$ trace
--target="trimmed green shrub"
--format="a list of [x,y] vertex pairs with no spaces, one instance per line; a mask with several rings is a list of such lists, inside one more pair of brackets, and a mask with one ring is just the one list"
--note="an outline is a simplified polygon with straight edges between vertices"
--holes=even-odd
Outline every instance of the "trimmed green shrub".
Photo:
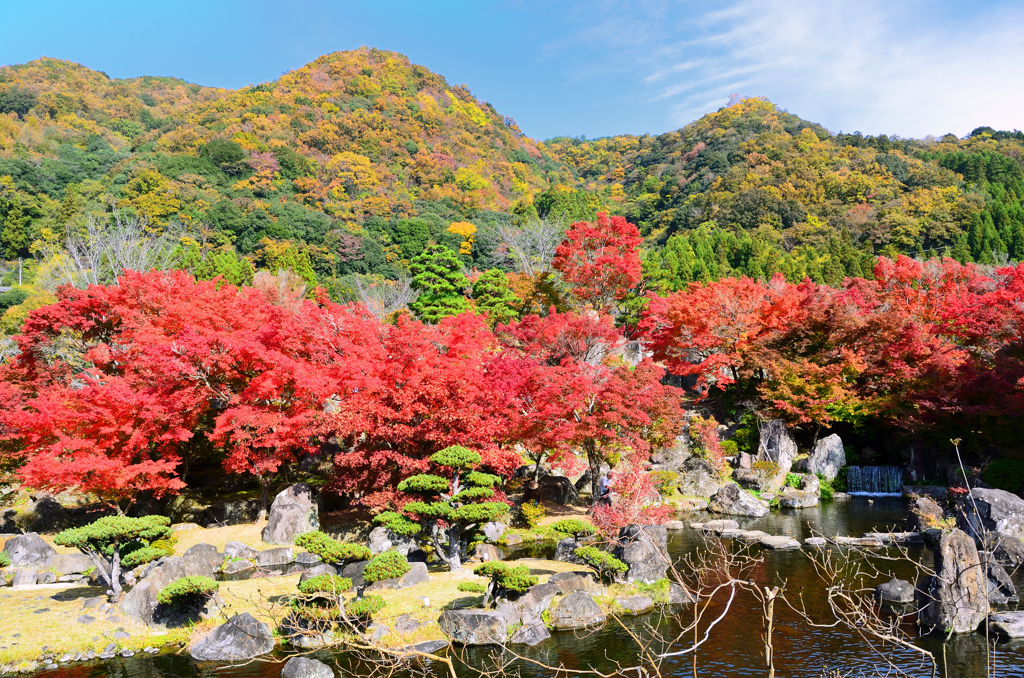
[[498,561],[489,561],[477,566],[474,570],[474,574],[492,579],[485,590],[484,606],[489,605],[490,601],[500,591],[522,593],[538,583],[538,577],[530,574],[529,568],[525,565],[513,567],[504,562]]
[[346,611],[353,616],[364,618],[368,618],[380,611],[386,605],[385,601],[381,596],[373,595],[369,595],[353,601],[346,606]]
[[487,590],[484,584],[477,582],[462,582],[457,585],[457,590],[462,592],[479,593],[483,593]]
[[103,579],[111,591],[111,602],[119,602],[122,592],[120,581],[122,554],[139,553],[131,558],[127,567],[134,567],[164,555],[163,549],[153,548],[151,544],[172,539],[173,534],[168,517],[156,515],[137,518],[122,516],[106,516],[95,521],[91,524],[62,531],[55,536],[54,541],[57,545],[76,548],[90,558],[97,566]]
[[301,534],[296,537],[294,542],[296,546],[305,549],[309,552],[320,557],[326,563],[332,563],[341,564],[350,562],[370,559],[372,554],[368,548],[363,545],[339,542],[323,532],[315,531]]
[[400,578],[410,571],[411,567],[405,556],[395,550],[388,550],[372,558],[366,566],[363,573],[364,582],[370,584],[389,579]]
[[121,563],[122,567],[129,570],[137,567],[141,565],[166,556],[167,552],[163,549],[151,546],[143,546],[124,555],[121,559]]
[[729,457],[737,455],[739,451],[738,443],[734,440],[726,440],[720,442],[720,446],[723,456]]
[[373,522],[374,524],[383,526],[392,532],[399,535],[410,536],[417,534],[420,530],[420,525],[399,513],[392,511],[386,511],[374,517]]
[[8,567],[12,564],[10,558],[7,553],[0,551],[0,567]]
[[589,536],[595,534],[596,530],[594,526],[588,522],[580,519],[562,519],[557,521],[550,526],[554,531],[570,536],[577,540],[583,536]]
[[185,576],[170,583],[159,592],[157,598],[158,603],[183,607],[196,606],[214,594],[219,588],[219,583],[208,577],[202,576]]
[[[437,465],[450,468],[457,468],[468,469],[481,463],[481,458],[479,453],[459,445],[453,445],[434,454],[430,458],[431,462]],[[445,482],[447,489],[447,479]]]
[[449,488],[449,480],[441,477],[428,474],[420,474],[405,479],[399,483],[397,488],[399,492],[409,492],[438,493],[447,491]]
[[610,581],[615,579],[616,575],[623,574],[628,570],[628,566],[610,553],[601,550],[592,546],[585,546],[575,549],[574,555],[584,561],[584,563],[596,571],[601,578]]
[[981,477],[985,482],[995,488],[1017,493],[1024,487],[1024,461],[1016,459],[1003,458],[992,461],[985,467]]

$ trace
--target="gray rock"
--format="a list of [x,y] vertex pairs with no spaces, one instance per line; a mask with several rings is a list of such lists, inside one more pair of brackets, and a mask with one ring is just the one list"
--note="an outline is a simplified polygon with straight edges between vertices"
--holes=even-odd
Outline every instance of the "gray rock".
[[667,602],[674,605],[685,604],[691,604],[696,602],[696,596],[678,583],[672,582],[669,586],[669,590]]
[[31,532],[26,534],[9,538],[4,544],[3,552],[7,554],[13,567],[24,567],[31,566],[46,567],[57,553],[51,546],[41,539],[37,533]]
[[291,646],[299,649],[310,650],[326,647],[334,642],[333,623],[327,620],[310,620],[297,616],[294,612],[290,612],[282,621],[280,627],[281,634]]
[[450,646],[451,642],[440,640],[430,640],[403,647],[404,650],[412,652],[419,652],[427,654],[434,654]]
[[76,621],[81,624],[90,624],[96,621],[96,617],[89,615],[81,615]]
[[193,658],[200,661],[233,661],[249,659],[272,652],[275,644],[270,628],[264,623],[258,621],[247,612],[235,615],[222,624],[213,629],[207,636],[192,646],[190,653]]
[[550,612],[551,627],[561,630],[583,629],[600,625],[606,622],[607,618],[588,592],[578,591],[565,596]]
[[223,565],[221,572],[225,580],[232,581],[246,580],[251,578],[256,572],[256,568],[254,563],[248,560],[234,560],[228,562]]
[[399,633],[411,633],[420,629],[424,625],[410,614],[402,614],[395,621],[395,631]]
[[776,465],[774,472],[761,467],[749,469],[737,468],[732,475],[736,481],[742,488],[754,490],[764,493],[779,491],[785,484],[787,473]]
[[550,605],[555,596],[560,592],[559,586],[555,583],[536,584],[523,594],[500,599],[495,610],[503,615],[507,624],[515,624],[528,625],[541,621],[541,615]]
[[255,560],[259,552],[257,549],[237,541],[232,541],[225,544],[224,551],[224,556],[226,559],[233,558],[240,558],[246,560]]
[[1024,541],[1013,537],[1001,536],[995,540],[994,547],[992,551],[995,561],[1001,565],[1015,569],[1024,565]]
[[262,532],[262,539],[265,543],[276,544],[292,544],[296,535],[318,530],[320,526],[318,504],[309,486],[304,483],[298,483],[285,489],[276,496],[271,507],[267,525]]
[[759,500],[730,482],[721,488],[711,499],[708,507],[710,511],[723,514],[756,517],[761,517],[767,514],[768,510]]
[[635,595],[631,596],[619,597],[614,600],[623,610],[625,614],[633,616],[644,614],[650,611],[654,608],[654,602],[650,597],[643,595]]
[[800,485],[799,489],[805,492],[809,492],[820,495],[820,480],[816,475],[809,473],[802,475],[800,481]]
[[370,532],[368,545],[373,555],[377,555],[388,550],[395,550],[399,552],[404,556],[408,556],[411,551],[418,550],[419,546],[414,538],[410,536],[400,535],[383,526],[378,526]]
[[980,554],[983,560],[982,564],[986,571],[988,600],[991,604],[1002,605],[1019,602],[1014,584],[1005,569],[993,560],[990,554]]
[[307,552],[301,552],[296,554],[293,562],[307,569],[323,562],[319,555]]
[[19,567],[14,570],[14,575],[11,584],[15,588],[27,586],[32,586],[36,584],[39,574],[39,568],[35,567]]
[[926,532],[926,530],[939,528],[944,518],[944,511],[933,498],[924,495],[913,498],[908,508],[906,523],[908,531]]
[[810,508],[818,505],[819,501],[819,496],[817,492],[812,492],[800,490],[788,486],[784,488],[779,496],[779,505],[784,508]]
[[762,538],[759,543],[764,547],[774,550],[787,550],[800,548],[800,543],[793,537],[783,535],[775,536],[770,535]]
[[57,579],[57,575],[53,572],[49,570],[43,570],[38,573],[35,583],[40,585],[45,584],[51,584],[56,583]]
[[798,452],[796,443],[783,421],[777,419],[760,424],[760,438],[757,459],[764,461],[771,461],[778,464],[783,473],[787,472],[791,469]]
[[531,483],[527,484],[524,494],[524,501],[547,501],[563,505],[575,504],[578,500],[577,492],[573,483],[567,478],[559,476],[549,476],[542,478],[537,484]]
[[539,475],[540,478],[550,475],[550,472],[542,466],[540,468],[539,474],[536,471],[536,464],[527,464],[517,468],[513,474],[514,478],[532,479],[535,475]]
[[506,642],[508,635],[507,625],[504,616],[496,611],[472,610],[445,610],[438,619],[439,625],[452,642],[463,645],[486,645],[493,644],[502,645]]
[[806,461],[807,472],[811,474],[820,474],[828,480],[833,480],[837,476],[839,469],[846,465],[846,457],[844,448],[841,438],[836,434],[832,434],[824,438],[818,440]]
[[283,547],[264,550],[257,553],[256,565],[261,568],[277,567],[285,566],[294,561],[294,553],[291,548]]
[[523,537],[518,534],[510,534],[504,538],[504,542],[506,546],[512,546],[520,544],[523,542]]
[[740,452],[736,457],[736,468],[746,469],[750,469],[754,460],[753,456],[746,452]]
[[215,570],[205,558],[187,557],[171,557],[163,558],[159,565],[149,570],[144,578],[126,594],[120,606],[121,613],[146,625],[166,628],[167,622],[158,611],[157,596],[162,589],[172,582],[186,576],[198,576],[215,577]]
[[397,589],[408,588],[419,584],[428,583],[430,579],[427,568],[425,563],[419,562],[410,563],[410,570],[398,580]]
[[548,583],[557,586],[559,595],[567,595],[575,592],[582,591],[592,593],[598,596],[604,590],[595,580],[589,572],[582,573],[578,572],[565,572],[553,575],[549,578]]
[[329,666],[318,660],[305,657],[292,657],[285,664],[280,674],[281,678],[334,678],[334,672]]
[[204,560],[209,564],[211,571],[216,571],[222,566],[224,559],[224,555],[220,553],[216,547],[212,545],[204,543],[199,543],[191,547],[185,551],[182,557],[187,558],[195,558]]
[[583,563],[580,559],[576,557],[574,553],[579,544],[571,537],[567,537],[560,540],[556,547],[553,559],[557,561],[579,564]]
[[96,567],[89,557],[83,554],[56,554],[50,562],[49,566],[58,572],[61,576],[84,573]]
[[493,561],[499,561],[504,559],[504,554],[501,549],[492,544],[486,543],[481,543],[476,545],[474,552],[474,557],[484,562]]
[[1012,639],[1019,638],[1024,638],[1024,611],[1017,611],[1013,612],[1000,612],[990,614],[988,618],[988,628],[993,634]]
[[629,525],[619,529],[618,544],[613,551],[614,555],[629,567],[625,578],[630,582],[642,582],[650,584],[665,578],[670,562],[667,555],[667,530],[661,525],[640,526]]
[[518,627],[510,639],[510,644],[521,644],[529,646],[535,646],[551,637],[550,633],[543,622],[538,622]]
[[761,539],[770,535],[764,531],[756,530],[739,530],[735,535],[734,539],[749,543],[755,543],[760,542]]
[[670,520],[664,524],[667,530],[672,531],[677,531],[685,529],[686,525],[682,521],[676,520]]
[[934,576],[929,576],[922,581],[917,591],[918,617],[919,625],[927,632],[934,630],[942,632],[967,633],[975,630],[985,617],[988,607],[986,582],[974,540],[961,530],[955,529],[941,534],[934,556]]
[[357,588],[362,587],[364,584],[363,572],[369,561],[357,561],[345,565],[341,573],[342,576],[348,578],[353,582],[353,586]]
[[704,532],[711,532],[719,534],[727,530],[735,530],[739,529],[739,525],[737,521],[730,519],[716,519],[699,524],[701,525],[699,529]]
[[896,544],[912,544],[919,545],[925,543],[922,535],[916,532],[891,532],[887,533],[879,532],[863,533],[863,538],[869,538],[876,539],[882,543],[887,545]]
[[827,541],[823,538],[819,537],[811,537],[804,540],[804,545],[808,547],[815,548],[819,548],[823,547],[827,545]]
[[[980,542],[986,532],[1024,539],[1024,499],[1004,490],[976,488],[970,491],[973,501],[965,497],[958,505],[957,526]],[[978,513],[973,510],[976,504]]]
[[704,498],[709,498],[717,492],[722,486],[719,474],[709,462],[697,456],[691,456],[683,463],[678,472],[679,474],[678,491],[680,495]]
[[894,578],[888,582],[879,585],[875,587],[874,594],[876,601],[904,604],[913,603],[915,599],[915,586],[908,581]]
[[308,568],[307,573],[311,576],[317,576],[323,574],[328,574],[334,576],[338,574],[338,569],[332,565],[321,563]]
[[944,486],[930,485],[914,485],[912,486],[904,486],[903,491],[903,495],[913,499],[919,496],[927,496],[939,503],[946,500],[948,496],[948,488]]
[[503,523],[497,522],[487,522],[483,528],[483,532],[487,540],[491,542],[497,542],[505,532],[506,527]]

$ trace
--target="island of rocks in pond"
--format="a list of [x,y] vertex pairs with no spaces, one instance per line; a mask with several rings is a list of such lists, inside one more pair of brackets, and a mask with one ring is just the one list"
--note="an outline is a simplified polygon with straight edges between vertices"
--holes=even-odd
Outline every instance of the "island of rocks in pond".
[[[679,475],[679,517],[702,510],[728,517],[623,526],[611,540],[599,540],[584,516],[559,520],[547,529],[511,530],[507,517],[478,526],[478,537],[461,556],[467,561],[449,570],[427,563],[437,557],[411,530],[407,518],[392,517],[373,528],[361,543],[321,532],[317,496],[306,484],[292,485],[276,496],[260,538],[267,549],[232,540],[216,545],[198,541],[177,555],[158,551],[169,535],[215,533],[219,528],[169,524],[168,519],[117,519],[109,524],[139,530],[139,548],[122,549],[118,581],[125,594],[113,590],[109,549],[87,548],[85,532],[58,536],[56,542],[77,545],[82,553],[60,553],[36,532],[8,537],[3,546],[3,581],[13,592],[103,586],[84,597],[73,627],[89,628],[93,624],[121,624],[113,642],[96,651],[41,652],[38,657],[0,666],[0,674],[158,650],[152,635],[202,624],[209,632],[188,646],[193,659],[202,662],[234,662],[268,654],[282,643],[297,652],[326,647],[344,648],[351,639],[392,651],[439,652],[449,645],[536,645],[557,639],[557,633],[599,627],[615,616],[641,615],[660,609],[672,615],[698,598],[685,581],[673,581],[667,546],[669,531],[695,530],[709,539],[729,539],[746,546],[771,550],[836,548],[881,549],[896,545],[923,545],[934,552],[934,573],[914,583],[895,579],[876,586],[877,603],[912,611],[925,631],[967,633],[981,629],[1005,638],[1024,638],[1024,613],[1004,609],[1018,598],[1007,571],[1024,565],[1024,500],[1008,492],[978,486],[956,497],[943,488],[921,487],[912,495],[903,532],[797,538],[741,528],[740,519],[761,517],[776,505],[793,509],[818,505],[822,484],[833,480],[846,461],[837,435],[819,440],[809,456],[800,459],[782,427],[778,436],[765,436],[762,460],[740,454],[730,460],[733,478],[726,482],[702,457],[656,458],[652,462]],[[567,478],[525,467],[516,474],[537,479],[527,483],[523,502],[575,503],[579,488]],[[506,561],[506,552],[535,539],[555,539],[553,559],[520,558]],[[281,675],[317,675],[331,668],[305,658],[292,658]],[[267,584],[278,601],[243,599],[236,590],[253,581]],[[473,487],[486,488],[491,481],[479,474]],[[129,566],[147,553],[152,557],[141,564]],[[793,483],[793,467],[803,471]],[[247,589],[248,596],[267,591]]]

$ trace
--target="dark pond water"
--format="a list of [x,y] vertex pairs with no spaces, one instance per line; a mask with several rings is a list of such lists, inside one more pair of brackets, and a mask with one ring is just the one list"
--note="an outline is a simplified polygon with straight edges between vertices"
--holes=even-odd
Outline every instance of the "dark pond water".
[[[817,678],[837,670],[841,676],[895,675],[883,659],[855,634],[841,628],[811,628],[780,604],[776,606],[774,635],[776,675],[782,678]],[[748,595],[738,595],[725,619],[716,626],[710,639],[697,653],[695,670],[693,655],[667,660],[662,666],[663,676],[741,677],[766,675],[762,647],[762,617],[759,603]],[[856,497],[817,508],[777,513],[755,520],[741,521],[741,527],[804,539],[815,534],[860,536],[863,532],[901,527],[905,513],[904,499]],[[281,664],[267,661],[217,669],[198,667],[185,656],[166,654],[153,657],[136,657],[61,669],[44,674],[56,678],[154,678],[161,675],[188,678],[212,674],[233,678],[278,678]],[[995,643],[987,660],[985,637],[969,633],[944,643],[942,637],[917,639],[921,646],[937,655],[940,674],[949,678],[982,678],[988,675],[1024,678],[1024,644]],[[614,669],[616,660],[628,664],[637,646],[624,628],[611,625],[585,636],[565,632],[523,654],[548,664],[580,669],[592,666],[606,672]],[[830,622],[824,588],[806,554],[801,551],[765,552],[763,564],[752,575],[770,587],[785,582],[790,599],[796,601],[800,592],[808,613],[819,622]],[[892,661],[908,676],[930,676],[930,664],[911,651],[889,650]],[[630,629],[641,634],[654,625],[665,637],[680,629],[678,617],[649,616],[630,620]],[[670,534],[670,551],[676,558],[705,546],[693,530]],[[371,675],[367,667],[353,666],[349,655],[321,656],[349,675]],[[504,675],[520,674],[526,678],[555,675],[549,670],[522,663],[505,669]],[[884,572],[912,579],[913,567],[905,562],[882,563]],[[462,655],[471,665],[489,665],[489,651],[482,649]],[[918,547],[910,554],[930,566],[930,553]],[[692,608],[684,608],[679,618],[692,619]],[[1013,576],[1018,589],[1024,588],[1024,576]],[[707,618],[717,617],[716,608],[713,602]],[[986,661],[992,662],[992,673],[986,673]],[[871,586],[889,577],[864,582]]]

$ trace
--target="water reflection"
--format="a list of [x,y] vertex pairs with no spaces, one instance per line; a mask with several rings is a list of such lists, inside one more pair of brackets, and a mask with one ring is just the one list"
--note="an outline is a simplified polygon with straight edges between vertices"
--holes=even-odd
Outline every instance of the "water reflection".
[[[810,628],[782,605],[777,605],[775,630],[776,676],[791,678],[818,678],[828,670],[837,670],[843,675],[885,675],[885,661],[859,637],[840,628]],[[902,531],[905,512],[904,499],[856,497],[810,509],[782,511],[759,519],[740,521],[742,527],[803,539],[815,534],[859,536],[870,531]],[[696,656],[697,676],[720,677],[765,676],[761,639],[763,631],[760,605],[749,596],[738,596],[728,617],[716,627],[711,639]],[[532,649],[523,648],[524,655],[550,665],[578,669],[592,666],[604,671],[613,670],[617,662],[628,662],[637,647],[627,630],[611,623],[603,629],[587,634],[557,633],[552,640]],[[793,601],[801,597],[811,617],[830,622],[825,594],[806,553],[802,551],[766,552],[764,564],[755,575],[767,586],[787,582],[787,593]],[[55,678],[155,678],[160,675],[184,678],[212,675],[214,669],[198,667],[184,655],[165,654],[157,657],[136,657],[71,667],[47,673]],[[944,645],[941,636],[921,639],[921,646],[937,655],[941,675],[951,678],[982,678],[986,676],[986,641],[982,634],[956,636]],[[1024,678],[1024,644],[996,643],[991,654],[992,676]],[[681,619],[653,615],[626,621],[627,628],[644,633],[654,627],[667,638],[676,635],[693,608],[682,608]],[[280,663],[256,662],[215,672],[229,678],[278,678]],[[909,676],[930,676],[930,665],[912,650],[896,650],[889,655]],[[669,551],[677,557],[702,546],[702,539],[692,530],[670,534]],[[693,656],[668,659],[661,672],[666,676],[693,676]],[[895,561],[884,565],[886,576],[864,583],[870,587],[893,576],[912,579],[913,568],[909,563]],[[350,654],[320,655],[343,666],[350,674],[367,675],[369,671],[353,665]],[[516,669],[525,678],[548,676],[552,673],[529,663],[507,668],[506,675]],[[492,649],[474,649],[463,656],[473,666],[487,665]],[[913,548],[910,554],[930,565],[930,553],[923,548]],[[549,555],[549,546],[530,551],[532,556]],[[714,602],[707,614],[714,617],[723,601]],[[1013,577],[1018,588],[1024,586],[1024,577],[1018,574]]]

